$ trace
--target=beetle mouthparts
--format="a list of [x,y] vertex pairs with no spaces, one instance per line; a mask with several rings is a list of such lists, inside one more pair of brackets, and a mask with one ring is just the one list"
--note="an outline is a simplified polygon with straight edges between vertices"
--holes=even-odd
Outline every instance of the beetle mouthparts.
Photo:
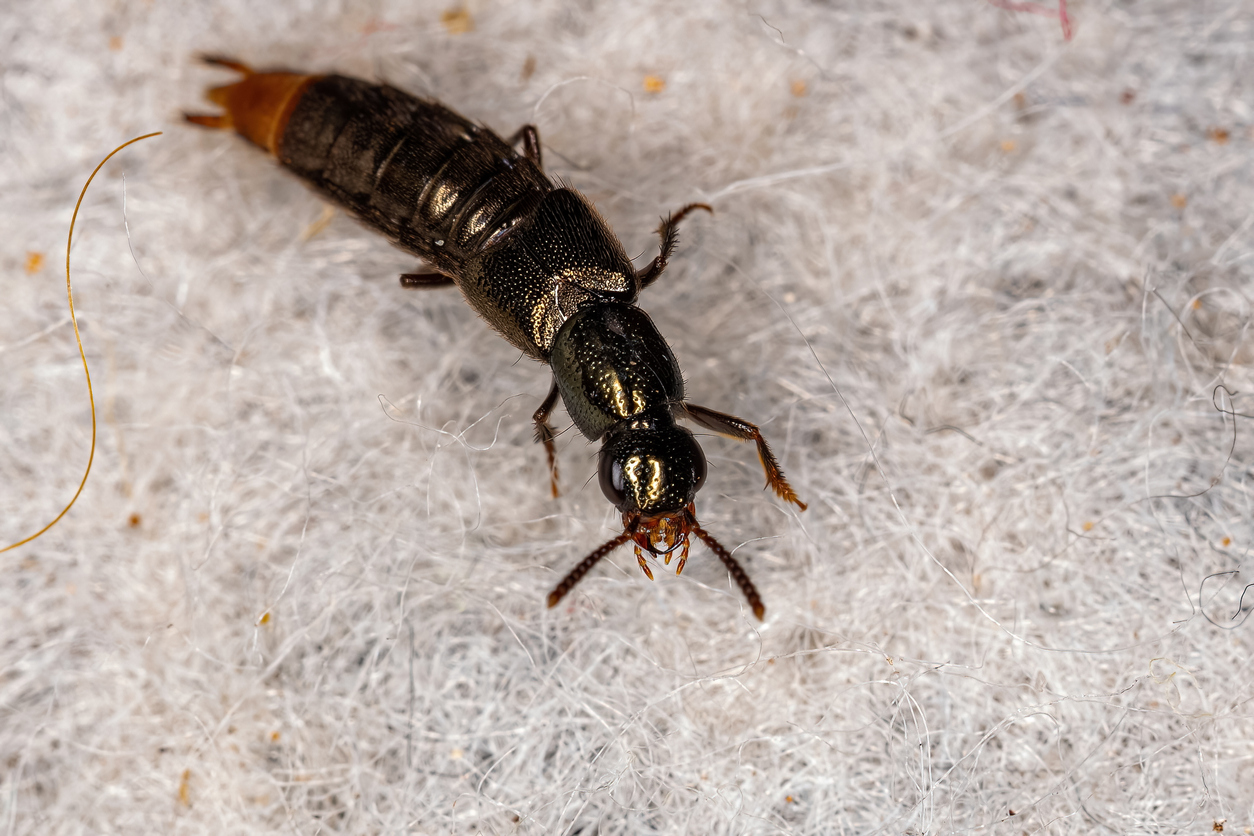
[[689,532],[695,523],[692,503],[687,508],[676,512],[649,518],[643,518],[638,515],[624,514],[624,530],[634,530],[632,537],[638,548],[644,548],[655,555],[667,555],[666,561],[669,565],[670,553],[682,546],[686,551],[689,540]]

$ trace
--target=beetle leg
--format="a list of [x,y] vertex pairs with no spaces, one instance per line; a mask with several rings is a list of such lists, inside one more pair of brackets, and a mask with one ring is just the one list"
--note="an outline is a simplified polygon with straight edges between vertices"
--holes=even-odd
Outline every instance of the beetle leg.
[[509,144],[513,146],[521,142],[523,149],[524,156],[534,162],[536,166],[542,169],[542,154],[538,131],[534,125],[528,124],[522,126],[509,140]]
[[441,273],[429,272],[422,273],[408,273],[400,275],[400,283],[402,287],[409,289],[426,289],[447,287],[455,285],[454,279]]
[[760,432],[758,427],[740,418],[688,403],[679,404],[682,415],[703,427],[721,435],[738,440],[751,440],[756,442],[759,457],[765,472],[768,484],[780,498],[796,505],[803,511],[808,506],[799,499],[785,477],[775,457]]
[[647,267],[637,271],[636,276],[639,289],[643,290],[655,281],[665,269],[678,241],[678,225],[689,213],[696,209],[702,209],[712,214],[713,210],[709,205],[702,203],[693,203],[684,206],[677,212],[664,219],[658,229],[661,242],[660,254]]
[[558,477],[558,468],[555,445],[555,432],[548,420],[555,406],[559,393],[559,389],[555,378],[548,394],[540,406],[533,414],[533,420],[536,426],[535,437],[537,442],[543,443],[547,455],[550,473],[551,491],[553,498],[557,498],[559,494]]

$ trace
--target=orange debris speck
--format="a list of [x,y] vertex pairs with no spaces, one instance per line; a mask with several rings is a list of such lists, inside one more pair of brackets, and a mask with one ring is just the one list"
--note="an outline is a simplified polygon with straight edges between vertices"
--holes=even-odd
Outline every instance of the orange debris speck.
[[1221,545],[1225,547],[1230,546],[1232,541],[1230,537],[1224,537],[1221,541]]
[[1198,310],[1202,308],[1202,301],[1199,297],[1198,299],[1194,299],[1191,306],[1193,310]]
[[803,80],[798,79],[791,82],[790,89],[791,94],[795,97],[802,97],[806,95],[808,91],[807,83]]
[[271,615],[270,611],[266,611],[261,617],[257,623],[259,625],[263,625],[268,624],[271,620]]
[[1208,138],[1217,144],[1223,145],[1229,141],[1230,135],[1229,130],[1219,127],[1213,127],[1208,130]]
[[31,251],[26,254],[25,265],[25,270],[28,275],[32,275],[38,272],[42,267],[44,261],[44,257],[42,253]]
[[140,526],[142,522],[142,517],[137,513],[132,513],[128,518],[128,525],[132,528],[136,528]]
[[1086,532],[1091,531],[1094,527],[1094,523],[1091,521],[1085,521],[1082,526],[1082,529]]
[[116,35],[109,38],[108,46],[111,51],[120,51],[123,46],[123,41],[122,37]]
[[271,742],[276,742],[280,740],[281,736],[281,732],[276,730],[270,733],[269,738]]
[[1180,210],[1184,209],[1187,205],[1188,199],[1184,194],[1176,193],[1171,196],[1170,201],[1173,207]]
[[789,795],[786,795],[785,799],[786,803],[794,803],[795,800],[793,796]]
[[458,7],[444,11],[441,15],[441,21],[449,33],[455,35],[464,34],[474,29],[474,22],[469,12],[465,8]]
[[643,81],[644,90],[648,93],[656,94],[661,92],[665,89],[666,83],[664,79],[658,76],[652,75],[646,75]]
[[1001,141],[1000,146],[1001,150],[1006,153],[1012,152],[1016,149],[1017,145],[1016,141],[1012,139],[1006,139]]
[[178,802],[183,806],[190,807],[190,781],[191,769],[185,769],[182,774],[178,788]]

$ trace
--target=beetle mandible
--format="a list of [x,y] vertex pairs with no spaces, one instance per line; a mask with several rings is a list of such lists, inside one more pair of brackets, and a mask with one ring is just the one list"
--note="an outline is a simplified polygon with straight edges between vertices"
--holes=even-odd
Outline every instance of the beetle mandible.
[[635,303],[640,292],[660,278],[676,245],[678,224],[689,212],[710,206],[689,203],[659,225],[660,252],[645,268],[635,269],[616,236],[584,196],[544,175],[538,131],[526,124],[508,142],[434,101],[420,99],[393,87],[341,76],[255,71],[239,61],[207,56],[205,62],[243,74],[238,82],[208,90],[208,99],[226,109],[222,115],[186,115],[187,121],[212,128],[232,128],[350,212],[423,260],[432,271],[401,275],[401,285],[410,288],[457,286],[475,311],[521,352],[550,366],[554,378],[549,393],[533,415],[537,439],[547,450],[552,495],[557,496],[556,437],[549,420],[559,394],[574,424],[589,440],[600,441],[599,478],[602,491],[622,514],[623,532],[589,554],[547,596],[554,607],[602,557],[631,540],[641,569],[653,579],[644,551],[669,563],[678,550],[677,575],[683,570],[694,534],[725,564],[760,621],[766,608],[740,563],[696,521],[694,497],[706,478],[706,458],[692,433],[677,423],[680,418],[724,436],[755,442],[769,487],[781,498],[805,510],[756,425],[686,401],[679,364],[651,320]]

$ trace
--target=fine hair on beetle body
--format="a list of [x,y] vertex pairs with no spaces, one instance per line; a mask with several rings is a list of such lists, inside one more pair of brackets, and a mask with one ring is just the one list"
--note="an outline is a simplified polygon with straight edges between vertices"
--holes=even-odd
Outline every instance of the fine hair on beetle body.
[[686,401],[679,363],[647,314],[635,305],[638,295],[661,276],[676,246],[680,221],[706,204],[688,204],[661,221],[659,253],[643,268],[634,268],[620,241],[584,196],[543,173],[541,141],[534,126],[524,125],[507,141],[436,102],[415,97],[396,88],[341,76],[276,71],[258,72],[231,58],[207,57],[205,62],[241,73],[242,80],[208,90],[208,98],[226,111],[217,115],[187,115],[187,121],[210,128],[232,128],[326,196],[424,262],[426,270],[400,276],[403,288],[458,287],[472,308],[512,345],[552,369],[551,389],[533,416],[536,440],[546,448],[552,496],[558,496],[558,469],[551,416],[559,395],[575,426],[591,441],[601,441],[598,470],[602,492],[622,514],[623,532],[591,552],[547,596],[554,607],[602,557],[630,541],[644,575],[653,578],[645,553],[668,564],[677,553],[676,574],[683,572],[693,535],[721,559],[759,620],[766,611],[755,586],[731,553],[697,522],[694,499],[706,478],[705,454],[682,420],[733,439],[754,442],[770,488],[783,500],[805,509],[755,424]]

